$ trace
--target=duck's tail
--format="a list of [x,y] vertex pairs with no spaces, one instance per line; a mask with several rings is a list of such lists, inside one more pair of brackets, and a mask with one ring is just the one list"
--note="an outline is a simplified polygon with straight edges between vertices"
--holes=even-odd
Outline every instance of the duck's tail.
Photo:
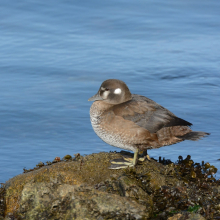
[[208,135],[210,135],[210,133],[203,132],[199,131],[194,131],[190,132],[182,136],[177,137],[180,138],[183,140],[189,140],[196,141]]

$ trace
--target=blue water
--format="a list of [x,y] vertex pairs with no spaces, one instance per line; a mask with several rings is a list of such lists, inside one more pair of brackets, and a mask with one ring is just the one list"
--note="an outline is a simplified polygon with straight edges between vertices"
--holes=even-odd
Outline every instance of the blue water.
[[102,81],[111,78],[117,78],[126,82],[132,93],[144,95],[154,100],[170,110],[178,116],[194,124],[193,130],[210,132],[211,136],[197,142],[186,141],[178,144],[148,151],[150,156],[156,158],[160,156],[176,161],[179,155],[186,156],[190,154],[195,162],[208,161],[219,169],[217,177],[220,178],[220,147],[219,143],[220,97],[220,1],[191,0],[179,1],[170,0],[164,1],[141,0],[81,1],[56,0],[50,1],[13,1],[1,0],[0,5],[0,182],[4,182],[16,175],[22,173],[24,167],[30,169],[40,162],[52,161],[56,156],[62,157],[68,154],[90,154],[95,152],[120,150],[104,143],[95,135],[90,124],[89,113],[91,103],[86,100],[96,93]]

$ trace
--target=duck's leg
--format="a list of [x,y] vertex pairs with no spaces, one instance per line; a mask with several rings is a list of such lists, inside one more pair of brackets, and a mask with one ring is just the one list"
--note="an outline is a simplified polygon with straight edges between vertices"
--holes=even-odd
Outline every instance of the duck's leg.
[[139,150],[137,149],[134,154],[133,162],[133,166],[135,166],[137,164],[138,160]]
[[110,165],[109,169],[120,169],[129,167],[133,167],[137,164],[138,160],[138,156],[139,150],[137,149],[134,154],[134,157],[133,158],[128,156],[123,156],[123,158],[120,158],[109,161],[111,162],[111,167]]

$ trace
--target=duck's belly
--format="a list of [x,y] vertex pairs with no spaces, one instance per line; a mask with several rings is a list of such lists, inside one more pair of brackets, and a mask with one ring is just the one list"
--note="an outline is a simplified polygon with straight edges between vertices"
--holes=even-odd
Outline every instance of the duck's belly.
[[130,150],[134,152],[136,151],[136,148],[131,145],[127,140],[127,144],[125,138],[121,134],[117,134],[114,132],[108,131],[104,129],[98,124],[92,122],[92,120],[91,119],[92,126],[96,134],[105,142],[110,145],[127,150]]

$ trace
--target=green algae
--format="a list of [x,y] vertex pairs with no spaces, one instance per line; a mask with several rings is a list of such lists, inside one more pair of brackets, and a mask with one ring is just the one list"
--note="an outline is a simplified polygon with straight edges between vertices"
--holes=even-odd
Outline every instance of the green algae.
[[200,205],[197,205],[193,206],[189,206],[187,210],[189,212],[198,212],[199,209],[202,208]]

